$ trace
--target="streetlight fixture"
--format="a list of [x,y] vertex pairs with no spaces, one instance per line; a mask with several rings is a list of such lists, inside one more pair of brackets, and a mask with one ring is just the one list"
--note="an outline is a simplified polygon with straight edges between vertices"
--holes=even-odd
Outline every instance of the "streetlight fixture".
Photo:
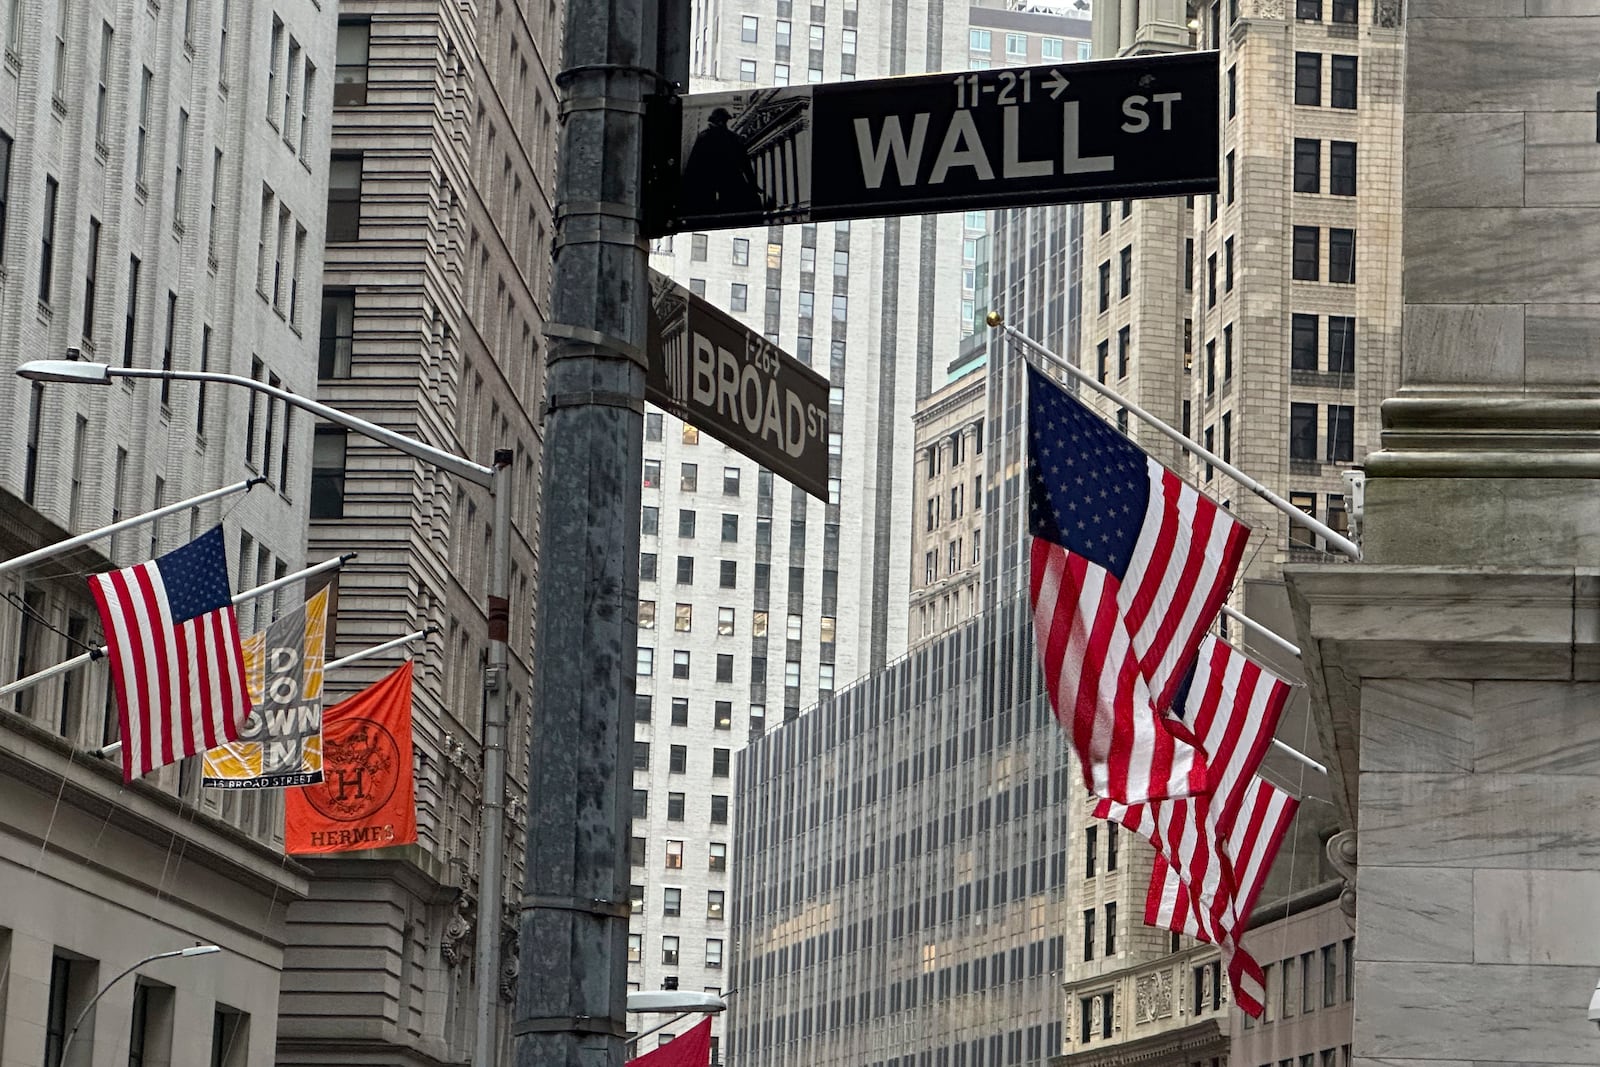
[[492,1008],[498,987],[505,794],[505,747],[508,665],[512,450],[496,449],[492,467],[483,465],[268,383],[237,375],[214,372],[116,366],[81,360],[78,348],[67,349],[68,359],[26,361],[15,370],[19,377],[36,382],[106,385],[113,378],[147,378],[233,385],[261,393],[374,440],[486,489],[492,500],[492,559],[487,608],[488,646],[484,664],[485,711],[483,729],[484,788],[478,924],[475,948],[476,999],[474,1067],[491,1067],[494,1063]]
[[625,1054],[627,1046],[636,1047],[641,1040],[694,1014],[711,1015],[723,1012],[728,1007],[725,996],[712,993],[674,990],[654,990],[650,991],[628,991],[626,999],[626,1011],[632,1013],[673,1014],[671,1018],[628,1038],[625,1043]]
[[184,949],[171,950],[150,955],[134,963],[104,985],[81,1011],[64,1039],[58,1062],[64,1065],[67,1061],[67,1053],[82,1023],[99,999],[122,979],[147,964],[167,958],[187,958],[213,954],[220,952],[220,947],[214,944],[198,944]]

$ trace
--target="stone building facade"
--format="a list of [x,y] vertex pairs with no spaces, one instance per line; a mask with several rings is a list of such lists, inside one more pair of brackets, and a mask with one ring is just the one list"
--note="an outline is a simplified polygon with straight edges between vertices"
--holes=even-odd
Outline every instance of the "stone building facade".
[[[290,910],[291,967],[285,978],[279,1063],[457,1063],[471,1056],[476,1005],[489,1001],[501,1049],[507,1049],[516,964],[515,924],[523,871],[539,506],[540,429],[556,135],[554,76],[560,50],[561,5],[537,0],[469,6],[435,2],[406,7],[355,1],[340,4],[333,109],[333,176],[326,241],[317,389],[322,401],[487,466],[500,447],[513,451],[507,752],[505,840],[481,841],[483,684],[481,666],[488,630],[491,503],[486,492],[356,434],[321,425],[316,432],[309,544],[315,554],[357,550],[361,558],[341,576],[337,606],[337,647],[345,653],[436,624],[438,634],[330,681],[330,696],[344,696],[386,673],[406,654],[415,658],[414,714],[419,840],[412,846],[309,859],[311,898]],[[495,989],[477,986],[475,940],[482,901],[492,891],[503,901]],[[481,854],[491,846],[505,855],[501,886],[479,884]]]
[[[230,372],[308,395],[315,390],[316,293],[327,192],[336,21],[331,7],[306,0],[220,4],[13,3],[0,7],[0,353],[0,558],[8,558],[257,475],[265,485],[0,577],[0,686],[104,643],[85,574],[148,560],[221,523],[236,592],[302,568],[311,428],[304,416],[238,388],[126,380],[99,387],[28,383],[12,373],[23,359],[67,356],[124,367]],[[274,1055],[279,978],[286,952],[285,908],[307,892],[305,870],[281,854],[282,810],[275,793],[201,793],[195,760],[124,786],[116,766],[89,753],[118,736],[104,660],[0,698],[0,1061],[58,1063],[68,1026],[102,985],[149,954],[214,942],[220,954],[147,965],[112,988],[87,1017],[67,1057],[73,1064],[135,1058],[267,1065]],[[240,608],[241,628],[250,631],[302,595],[296,586]]]
[[914,420],[915,465],[913,498],[917,508],[910,525],[912,568],[910,595],[912,646],[954,628],[978,613],[983,536],[984,463],[986,371],[981,367],[928,396],[918,407]]

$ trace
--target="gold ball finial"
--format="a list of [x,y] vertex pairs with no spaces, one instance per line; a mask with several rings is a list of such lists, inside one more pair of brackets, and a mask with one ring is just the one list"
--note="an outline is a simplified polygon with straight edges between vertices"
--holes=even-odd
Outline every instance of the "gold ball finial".
[[989,311],[985,317],[986,324],[992,328],[998,328],[1004,324],[1004,319],[1002,314],[997,311]]

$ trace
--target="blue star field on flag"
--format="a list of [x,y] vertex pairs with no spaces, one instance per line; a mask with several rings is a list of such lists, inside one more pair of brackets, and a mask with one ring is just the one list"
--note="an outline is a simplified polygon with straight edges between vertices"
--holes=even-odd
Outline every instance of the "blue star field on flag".
[[1148,458],[1138,447],[1035,368],[1028,367],[1029,395],[1030,524],[1033,535],[1053,542],[1102,566],[1120,580],[1125,576],[1147,508],[1150,494]]

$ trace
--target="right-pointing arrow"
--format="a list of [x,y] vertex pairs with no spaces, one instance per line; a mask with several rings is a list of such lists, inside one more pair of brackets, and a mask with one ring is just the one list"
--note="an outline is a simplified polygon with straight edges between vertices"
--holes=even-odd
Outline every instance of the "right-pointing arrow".
[[1052,68],[1049,78],[1045,79],[1042,86],[1050,91],[1051,99],[1056,100],[1062,92],[1069,86],[1070,82],[1057,70]]

